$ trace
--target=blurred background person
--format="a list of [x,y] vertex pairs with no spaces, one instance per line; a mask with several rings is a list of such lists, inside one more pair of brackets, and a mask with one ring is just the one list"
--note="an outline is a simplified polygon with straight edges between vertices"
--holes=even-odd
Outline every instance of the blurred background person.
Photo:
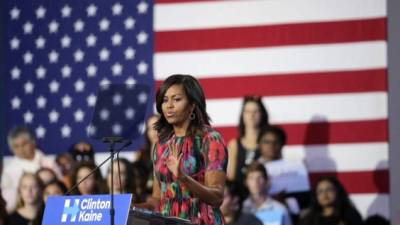
[[57,176],[54,171],[48,168],[40,168],[36,173],[36,174],[42,182],[45,187],[47,184],[52,182],[58,180]]
[[[153,169],[152,152],[158,139],[157,131],[154,128],[154,124],[159,120],[160,116],[156,114],[154,114],[147,119],[146,124],[146,128],[144,137],[145,141],[144,145],[139,151],[138,160],[134,164],[135,169],[137,166],[146,168],[145,174],[141,174],[140,178],[134,178],[137,179],[142,179],[146,180],[146,185],[145,190],[147,194],[151,194],[153,185]],[[143,181],[138,180],[135,184],[142,183]],[[137,186],[142,186],[140,185],[134,185]]]
[[257,139],[261,129],[269,124],[268,114],[260,96],[244,96],[243,102],[239,120],[239,124],[238,129],[239,133],[239,137],[229,141],[228,146],[229,155],[227,173],[228,180],[235,181],[239,183],[243,183],[243,175],[245,166],[250,164],[256,159],[257,155],[256,155],[258,147]]
[[[72,189],[72,194],[77,195],[82,195],[101,194],[105,193],[105,186],[103,178],[100,171],[96,170],[93,174],[88,177],[73,190]],[[89,175],[92,170],[96,167],[96,165],[90,162],[81,162],[76,165],[71,175],[71,185],[73,186],[75,185],[88,175]]]
[[[130,193],[134,192],[133,191],[133,171],[131,163],[126,159],[124,158],[119,158],[119,160],[115,158],[113,165],[113,169],[112,171],[110,166],[107,171],[107,189],[110,194],[111,188],[111,172],[113,172],[113,190],[115,194]],[[119,164],[119,168],[120,170],[118,172],[118,162]],[[121,178],[121,180],[118,179]]]
[[35,138],[28,128],[23,126],[16,126],[9,133],[7,139],[9,147],[14,155],[10,162],[4,167],[1,179],[1,186],[2,194],[6,201],[7,205],[7,211],[10,212],[14,210],[16,205],[16,194],[19,180],[23,173],[26,172],[34,173],[41,168],[49,168],[54,171],[58,171],[56,164],[52,160],[48,160],[42,152],[36,148],[36,143]]
[[335,177],[320,177],[316,183],[312,193],[311,203],[309,209],[305,211],[302,214],[300,221],[300,225],[361,225],[363,222],[361,216],[350,200],[346,191],[340,182]]
[[67,192],[67,188],[64,184],[64,183],[58,180],[55,180],[45,185],[43,192],[43,201],[46,203],[49,196],[52,196],[63,195]]
[[42,215],[43,197],[43,185],[40,180],[35,174],[31,173],[24,173],[21,177],[19,181],[17,197],[17,205],[15,211],[9,215],[9,225],[26,225],[31,224],[35,221],[41,222]]
[[70,152],[63,152],[56,155],[56,163],[58,166],[62,175],[61,181],[69,188],[71,187],[69,177],[71,172],[74,165],[74,160]]
[[262,222],[256,218],[253,214],[247,213],[242,213],[242,200],[243,200],[239,194],[238,189],[237,190],[238,185],[231,181],[227,181],[225,186],[224,193],[224,197],[223,202],[220,208],[225,220],[227,225],[262,225]]
[[[6,208],[6,203],[4,199],[0,193],[0,225],[7,225],[8,223],[8,214]],[[1,190],[0,188],[0,192],[1,194]]]
[[273,224],[290,225],[292,224],[291,219],[287,210],[285,206],[268,195],[268,190],[270,183],[265,167],[257,162],[254,162],[248,166],[247,165],[245,176],[245,182],[247,189],[248,187],[249,194],[248,198],[243,202],[243,212],[248,213],[252,213],[260,220],[265,224]]
[[74,161],[77,162],[86,162],[95,163],[94,152],[93,146],[88,143],[84,141],[79,141],[71,146],[69,150],[70,154],[71,154]]
[[269,194],[273,196],[277,200],[286,205],[291,215],[292,221],[297,221],[300,210],[308,207],[310,200],[310,187],[307,168],[302,160],[284,159],[282,152],[287,140],[286,134],[284,130],[278,126],[271,125],[262,129],[259,134],[258,141],[260,156],[257,161],[266,167],[270,181]]

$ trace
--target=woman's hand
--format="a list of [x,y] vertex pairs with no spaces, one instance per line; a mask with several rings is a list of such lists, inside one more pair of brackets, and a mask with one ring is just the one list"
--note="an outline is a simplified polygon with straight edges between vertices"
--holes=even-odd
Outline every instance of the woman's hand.
[[184,175],[180,168],[180,164],[182,156],[182,153],[179,153],[178,150],[175,145],[171,144],[169,144],[170,154],[166,162],[168,168],[171,172],[176,178],[179,178]]

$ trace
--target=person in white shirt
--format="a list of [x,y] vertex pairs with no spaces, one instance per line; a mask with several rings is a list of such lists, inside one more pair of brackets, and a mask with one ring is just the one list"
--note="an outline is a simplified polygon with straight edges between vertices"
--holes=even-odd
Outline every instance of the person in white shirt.
[[251,213],[255,215],[258,219],[262,221],[264,225],[292,225],[292,223],[288,212],[285,206],[277,201],[271,198],[268,194],[269,181],[266,169],[263,165],[255,161],[246,168],[245,179],[245,183],[249,191],[249,196],[243,203],[243,209],[242,209],[244,213]]
[[40,150],[36,149],[36,143],[34,137],[27,127],[21,126],[16,126],[8,133],[8,144],[10,149],[15,156],[5,164],[1,178],[1,185],[2,195],[6,202],[7,211],[10,212],[15,211],[18,182],[24,172],[35,173],[41,168],[48,168],[54,170],[58,175],[58,169],[56,165],[53,161],[47,159],[43,153]]

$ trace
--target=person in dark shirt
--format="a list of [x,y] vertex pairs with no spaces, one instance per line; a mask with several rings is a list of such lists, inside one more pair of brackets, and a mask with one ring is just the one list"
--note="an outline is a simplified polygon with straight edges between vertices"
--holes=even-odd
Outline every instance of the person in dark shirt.
[[302,214],[300,221],[300,225],[362,225],[363,222],[361,216],[350,200],[346,191],[340,182],[335,177],[321,177],[317,181],[312,193],[311,206]]
[[8,225],[25,225],[37,224],[41,224],[42,211],[43,203],[42,197],[43,189],[43,185],[40,179],[35,174],[31,173],[24,173],[20,179],[18,187],[17,206],[15,211],[9,215]]

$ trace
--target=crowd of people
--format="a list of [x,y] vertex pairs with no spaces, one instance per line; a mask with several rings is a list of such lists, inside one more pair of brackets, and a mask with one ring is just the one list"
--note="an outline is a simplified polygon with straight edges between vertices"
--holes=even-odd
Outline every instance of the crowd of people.
[[[245,96],[238,124],[238,137],[228,142],[228,159],[226,171],[226,179],[222,201],[209,202],[209,204],[220,208],[225,224],[239,224],[326,225],[390,224],[383,218],[376,215],[364,220],[351,201],[343,185],[334,177],[321,177],[309,188],[294,190],[285,189],[277,180],[276,166],[286,165],[282,152],[287,136],[282,128],[269,124],[267,111],[260,96]],[[156,146],[159,136],[154,126],[157,122],[160,130],[160,114],[148,117],[143,147],[137,151],[139,155],[136,161],[130,161],[124,158],[115,159],[114,168],[109,168],[104,175],[98,170],[73,189],[71,188],[89,174],[96,167],[94,150],[92,146],[84,141],[80,141],[72,145],[70,149],[57,155],[54,160],[49,160],[37,146],[33,135],[27,127],[17,126],[8,133],[8,143],[14,157],[2,171],[1,180],[0,225],[10,225],[41,224],[44,209],[47,198],[52,195],[64,195],[69,189],[73,195],[103,194],[109,193],[111,186],[111,172],[114,178],[113,187],[114,193],[133,193],[133,204],[145,204],[152,195],[154,182],[160,182],[165,165],[153,165],[154,157],[163,157],[162,153],[158,154]],[[224,162],[208,163],[205,169],[222,171]],[[297,169],[306,171],[306,166],[301,162],[294,162]],[[174,139],[177,143],[189,141],[181,139],[178,135]],[[184,178],[188,185],[196,186],[197,183]],[[157,171],[153,171],[153,166],[157,166]],[[201,191],[200,186],[193,188]]]

